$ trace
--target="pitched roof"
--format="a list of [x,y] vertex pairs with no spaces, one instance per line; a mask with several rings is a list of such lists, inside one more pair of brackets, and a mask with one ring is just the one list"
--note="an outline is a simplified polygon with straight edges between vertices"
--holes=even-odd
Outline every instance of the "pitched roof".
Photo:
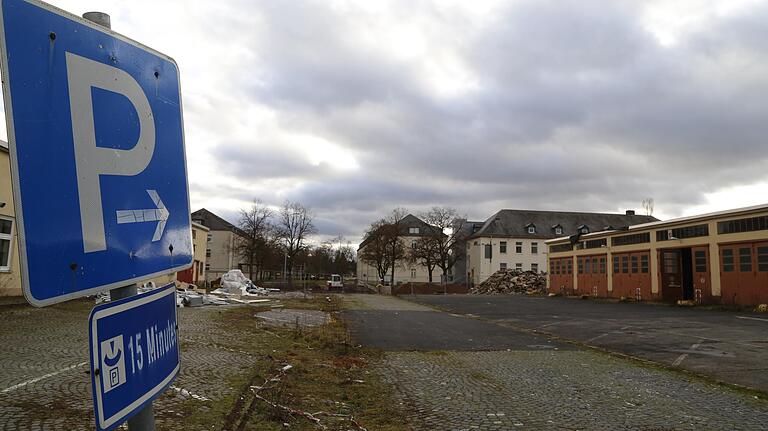
[[[607,228],[614,229],[624,229],[631,225],[651,222],[658,220],[651,216],[628,214],[548,211],[502,209],[484,222],[483,226],[472,235],[472,237],[491,236],[500,236],[530,238],[553,238],[576,234],[583,225],[588,228],[590,232],[601,231]],[[530,235],[527,228],[530,224],[535,226],[536,233]],[[562,227],[563,232],[556,235],[554,229],[558,226]]]
[[[419,218],[411,214],[408,214],[401,219],[398,223],[400,228],[400,232],[402,236],[425,236],[431,233],[437,232],[437,228],[428,224]],[[362,249],[367,244],[370,242],[370,236],[366,236],[359,246],[358,250]],[[419,233],[410,233],[410,228],[419,228]]]
[[484,224],[484,221],[472,221],[461,219],[459,221],[460,225],[460,229],[458,237],[465,238],[469,237],[482,228]]
[[242,235],[242,231],[236,226],[217,215],[204,208],[193,212],[191,215],[192,220],[208,228],[213,231],[232,231]]
[[[428,224],[419,218],[411,214],[408,214],[400,220],[399,224],[401,233],[405,235],[412,236],[423,236],[432,233],[436,233],[438,232],[437,228]],[[410,228],[419,228],[419,234],[410,233]]]

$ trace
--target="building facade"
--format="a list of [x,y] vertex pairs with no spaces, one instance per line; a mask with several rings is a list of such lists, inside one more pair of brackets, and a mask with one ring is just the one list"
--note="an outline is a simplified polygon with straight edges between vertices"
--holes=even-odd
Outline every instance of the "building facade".
[[192,213],[192,221],[208,229],[206,235],[205,256],[206,260],[203,267],[204,275],[203,280],[208,283],[219,278],[231,269],[239,269],[244,263],[243,259],[236,250],[237,239],[246,235],[239,228],[204,208]]
[[[409,214],[398,222],[400,228],[401,240],[406,250],[413,247],[417,240],[427,235],[434,234],[434,228],[415,216]],[[427,268],[422,264],[404,259],[395,266],[394,280],[395,284],[412,282],[417,283],[429,283],[429,273]],[[360,258],[363,254],[366,246],[370,245],[370,238],[365,238],[358,248],[357,277],[358,281],[370,285],[374,285],[381,282],[375,265]],[[440,283],[442,271],[436,267],[433,271],[433,282]],[[388,283],[392,272],[390,268],[383,282]]]
[[637,215],[632,211],[621,214],[522,210],[503,209],[481,224],[471,222],[472,232],[465,241],[466,264],[465,269],[468,283],[474,285],[481,283],[494,273],[502,269],[519,269],[527,271],[546,272],[547,266],[547,249],[545,241],[562,236],[624,227],[634,224],[656,221],[654,217]]
[[687,301],[704,304],[749,305],[768,303],[768,204],[664,221],[633,225],[624,230],[612,230],[587,234],[574,238],[562,237],[548,241],[550,273],[548,283],[549,292],[668,302]]
[[193,263],[192,267],[184,271],[179,272],[177,277],[178,281],[199,286],[204,285],[206,280],[206,272],[205,268],[207,263],[208,234],[210,229],[196,222],[192,222],[193,259]]
[[19,262],[18,242],[16,230],[15,208],[11,183],[10,160],[7,143],[0,140],[0,296],[17,296],[22,294],[20,269]]

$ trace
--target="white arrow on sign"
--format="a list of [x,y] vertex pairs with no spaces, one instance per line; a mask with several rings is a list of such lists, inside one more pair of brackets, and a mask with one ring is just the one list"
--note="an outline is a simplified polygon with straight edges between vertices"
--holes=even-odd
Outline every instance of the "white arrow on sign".
[[155,209],[125,210],[120,210],[116,211],[117,221],[118,224],[149,222],[158,222],[152,241],[153,242],[160,240],[163,234],[170,213],[166,208],[164,204],[155,190],[146,190],[152,199],[156,207]]

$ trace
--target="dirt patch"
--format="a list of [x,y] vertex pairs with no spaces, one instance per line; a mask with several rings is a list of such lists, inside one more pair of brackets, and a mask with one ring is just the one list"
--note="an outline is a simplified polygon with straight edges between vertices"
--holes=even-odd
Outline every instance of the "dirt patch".
[[367,362],[363,358],[351,356],[341,356],[333,359],[333,365],[338,368],[350,369],[355,368],[363,368],[367,366]]
[[255,317],[262,320],[265,325],[276,327],[289,327],[302,328],[315,327],[326,324],[330,322],[330,317],[329,313],[323,311],[315,310],[287,309],[277,309],[275,310],[264,311],[255,314]]

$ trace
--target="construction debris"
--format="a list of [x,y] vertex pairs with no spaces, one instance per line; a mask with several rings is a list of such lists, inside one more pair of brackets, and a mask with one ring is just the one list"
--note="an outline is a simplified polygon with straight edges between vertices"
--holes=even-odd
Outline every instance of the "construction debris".
[[[177,293],[176,299],[178,307],[196,307],[214,305],[231,305],[244,304],[251,305],[269,303],[280,300],[276,297],[283,297],[306,296],[302,293],[297,292],[293,294],[289,293],[284,294],[278,289],[255,286],[251,280],[244,276],[240,270],[231,270],[222,277],[222,287],[209,293],[192,284],[176,281]],[[138,286],[138,293],[144,293],[158,288],[154,282],[150,281]],[[107,290],[96,295],[96,304],[111,301],[110,294]],[[271,307],[280,307],[278,303]],[[274,298],[263,298],[270,295]]]
[[517,269],[503,269],[496,272],[483,282],[470,290],[470,294],[546,294],[546,274],[530,271],[524,271]]

